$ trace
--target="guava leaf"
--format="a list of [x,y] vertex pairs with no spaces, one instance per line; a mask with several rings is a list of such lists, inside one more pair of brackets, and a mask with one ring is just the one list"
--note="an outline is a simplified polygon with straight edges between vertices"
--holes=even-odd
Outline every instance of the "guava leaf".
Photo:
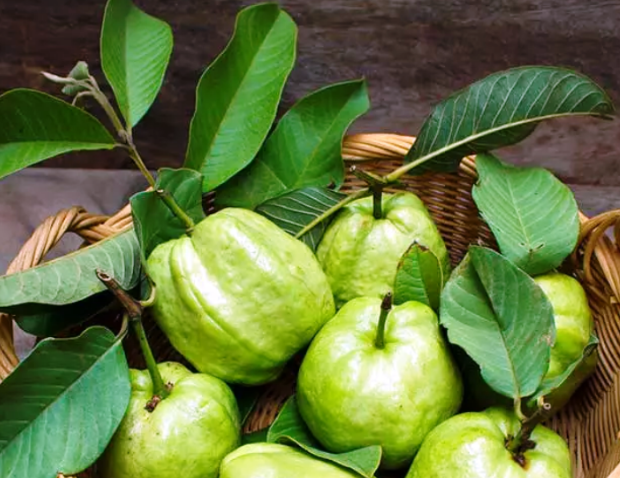
[[614,107],[610,98],[599,86],[590,79],[573,71],[563,68],[543,66],[525,66],[511,69],[492,74],[453,94],[436,106],[423,124],[416,141],[407,155],[405,162],[416,162],[415,171],[435,170],[452,172],[457,170],[462,158],[470,154],[487,152],[502,147],[518,143],[531,134],[541,120],[568,116],[585,115],[605,118],[614,113]]
[[448,340],[453,344],[460,346],[480,367],[483,379],[494,391],[511,398],[524,397],[533,394],[539,386],[549,366],[550,350],[555,338],[555,327],[552,307],[541,288],[522,270],[496,252],[483,247],[471,246],[467,255],[451,276],[441,295],[440,320],[448,332]]
[[218,189],[216,196],[216,203],[222,206],[232,206],[253,209],[258,205],[268,200],[302,188],[312,186],[323,187],[332,184],[339,187],[344,178],[344,165],[341,152],[343,135],[352,121],[368,110],[369,102],[365,80],[357,80],[328,86],[312,93],[298,102],[284,115],[251,164],[228,182]]
[[435,254],[426,247],[415,241],[403,255],[398,265],[394,287],[394,303],[398,305],[410,301],[417,301],[425,304],[437,311],[439,307],[439,301],[444,282],[443,272],[440,261]]
[[141,277],[140,254],[138,242],[133,229],[116,234],[95,244],[27,270],[0,277],[0,311],[14,315],[46,313],[54,308],[42,307],[47,305],[56,306],[76,303],[96,294],[108,290],[95,273],[99,269],[116,278],[123,289],[131,291],[139,282]]
[[504,163],[492,155],[480,155],[475,158],[479,179],[473,190],[473,197],[483,217],[490,227],[504,256],[531,275],[543,274],[559,266],[563,261],[576,248],[580,227],[578,205],[571,190],[550,172],[542,168],[516,167]]
[[83,470],[94,462],[104,450],[123,417],[129,402],[131,390],[128,367],[120,339],[103,327],[92,327],[75,339],[44,339],[0,386],[0,476],[7,478],[55,478],[59,472],[69,476]]
[[[143,259],[147,258],[157,245],[172,239],[180,237],[187,233],[187,227],[169,208],[162,200],[158,193],[154,191],[145,191],[136,194],[130,199],[136,233],[139,241]],[[189,169],[178,169],[162,168],[159,172],[155,187],[169,193],[185,213],[196,223],[200,222],[205,216],[202,205],[202,177],[200,173]]]
[[129,126],[135,126],[146,113],[154,101],[161,87],[173,47],[173,37],[171,28],[167,23],[147,14],[138,8],[129,0],[108,0],[105,11],[101,36],[101,65],[107,80],[111,86],[122,114]]
[[225,49],[203,74],[197,87],[196,108],[190,127],[189,141],[184,167],[200,171],[204,175],[203,192],[209,192],[229,179],[251,162],[268,134],[274,119],[285,82],[294,65],[297,34],[297,28],[290,16],[273,3],[250,6],[241,11],[237,18],[234,35]]
[[561,374],[555,377],[544,379],[532,397],[532,401],[535,402],[538,398],[549,395],[566,383],[569,379],[573,380],[577,378],[581,380],[587,377],[574,377],[573,374],[587,361],[590,356],[596,352],[599,342],[598,338],[592,333],[588,342],[584,348],[582,355],[574,362]]
[[0,179],[29,166],[58,155],[73,151],[111,149],[115,147],[116,142],[105,127],[94,117],[88,113],[63,101],[41,92],[27,89],[14,89],[0,95],[0,116],[2,123],[0,130]]
[[373,478],[381,460],[382,451],[380,446],[376,445],[362,448],[348,452],[337,454],[324,451],[313,437],[302,419],[298,410],[295,395],[287,401],[268,431],[267,442],[290,444],[295,445],[314,457],[334,463],[367,478]]
[[[347,195],[326,188],[314,187],[307,187],[267,201],[256,208],[257,212],[269,219],[286,232],[294,236],[315,219],[344,199]],[[319,224],[299,238],[315,251],[327,227],[333,216]]]

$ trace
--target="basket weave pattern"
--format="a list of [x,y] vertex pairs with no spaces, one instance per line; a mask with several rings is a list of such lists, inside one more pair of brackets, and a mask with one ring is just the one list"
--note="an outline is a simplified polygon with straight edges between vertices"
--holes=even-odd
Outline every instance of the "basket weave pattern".
[[[572,453],[575,478],[620,478],[620,254],[617,247],[620,242],[620,210],[605,213],[590,219],[582,215],[579,245],[568,265],[570,272],[577,277],[586,289],[600,341],[598,366],[595,373],[578,391],[569,404],[547,423],[567,440]],[[496,247],[492,234],[480,217],[471,196],[471,188],[476,179],[474,158],[467,157],[456,174],[437,173],[403,177],[401,186],[415,193],[424,201],[436,222],[455,264],[463,258],[470,243]],[[89,214],[79,207],[63,210],[40,225],[9,267],[7,274],[27,269],[40,263],[51,248],[68,232],[77,233],[89,244],[131,227],[131,213],[128,206],[112,217]],[[355,164],[370,172],[382,175],[390,172],[399,165],[414,141],[413,137],[388,134],[348,135],[343,143],[343,155],[348,165]],[[290,369],[276,382],[267,387],[245,426],[245,431],[253,431],[266,427],[272,422],[283,403],[294,391],[295,373]],[[0,314],[0,379],[6,377],[18,363],[13,346],[11,317]],[[170,347],[157,329],[151,326],[156,354],[160,360],[171,356]],[[343,190],[351,191],[364,187],[364,183],[352,175],[348,175]],[[130,364],[137,367],[136,362],[132,349],[128,355]],[[613,241],[605,233],[613,227]]]

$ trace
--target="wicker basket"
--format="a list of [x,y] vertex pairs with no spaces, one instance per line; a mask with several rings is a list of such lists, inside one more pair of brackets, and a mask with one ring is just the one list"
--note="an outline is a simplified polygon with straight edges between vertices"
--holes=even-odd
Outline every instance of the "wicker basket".
[[[579,390],[568,405],[552,418],[548,424],[566,439],[572,452],[575,478],[620,478],[620,305],[620,252],[606,233],[613,226],[615,243],[620,243],[620,210],[602,214],[592,219],[581,216],[582,226],[579,245],[569,264],[573,273],[585,287],[594,316],[600,343],[599,351],[600,359],[595,373]],[[465,158],[457,174],[427,174],[421,177],[407,176],[402,180],[405,187],[420,196],[431,212],[445,240],[454,263],[461,260],[470,244],[480,244],[495,247],[495,242],[488,228],[480,218],[471,196],[471,188],[476,178],[474,158]],[[35,266],[66,232],[78,233],[89,244],[131,226],[130,209],[126,207],[112,218],[90,214],[77,206],[49,218],[37,229],[8,269],[9,273]],[[402,159],[413,143],[414,137],[386,134],[348,135],[343,146],[343,154],[349,164],[363,162],[363,168],[378,174],[386,174],[402,163]],[[294,390],[294,372],[288,372],[276,382],[267,386],[246,425],[246,432],[262,429],[272,422],[281,406]],[[18,363],[12,341],[12,322],[10,317],[0,315],[0,379],[6,377]],[[156,328],[151,325],[154,347],[159,359],[171,358],[171,347]],[[346,180],[344,189],[350,191],[363,187],[364,183],[350,175]],[[142,366],[130,343],[128,356],[131,366]]]

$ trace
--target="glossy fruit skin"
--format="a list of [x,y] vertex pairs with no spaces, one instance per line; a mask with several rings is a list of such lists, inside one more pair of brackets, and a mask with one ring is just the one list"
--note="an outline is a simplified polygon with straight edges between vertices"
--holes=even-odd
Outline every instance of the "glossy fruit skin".
[[153,311],[156,320],[175,348],[201,372],[209,373],[226,381],[251,385],[265,383],[277,378],[286,362],[309,342],[324,323],[332,317],[335,311],[333,299],[327,279],[311,250],[265,218],[249,210],[228,208],[207,217],[196,226],[191,236],[172,240],[158,246],[148,258],[148,273],[158,287]]
[[351,478],[359,478],[359,475],[322,460],[316,459],[295,448],[283,445],[271,443],[256,443],[242,446],[227,456],[221,464],[220,478]]
[[513,413],[501,408],[491,408],[481,412],[471,412],[457,415],[445,421],[427,435],[408,473],[406,478],[572,478],[570,455],[567,445],[561,437],[546,427],[538,425],[532,433],[531,438],[536,444],[535,448],[525,452],[525,468],[519,465],[504,445],[507,437],[515,434],[519,428],[519,423]]
[[[594,323],[585,291],[579,282],[571,276],[556,272],[552,272],[534,277],[535,282],[540,286],[552,305],[556,330],[556,338],[551,350],[549,369],[542,380],[551,379],[561,374],[573,363],[580,358],[594,330]],[[577,389],[594,371],[598,357],[596,351],[586,359],[559,388],[544,398],[552,406],[552,410],[556,412],[566,404]],[[476,366],[468,363],[469,371],[464,371],[474,408],[481,409],[496,405],[509,407],[512,401],[491,390],[482,379]]]
[[327,229],[317,249],[317,256],[328,277],[338,307],[356,297],[382,297],[388,292],[392,291],[398,264],[402,256],[411,245],[415,241],[431,250],[438,258],[444,272],[444,277],[449,277],[449,258],[445,244],[424,204],[416,195],[406,192],[394,194],[383,194],[382,205],[383,219],[374,219],[373,214],[373,203],[370,197],[357,200],[343,208]]
[[336,315],[315,337],[302,363],[298,377],[297,398],[300,413],[314,435],[330,452],[343,452],[371,445],[381,445],[383,449],[382,467],[389,469],[401,468],[408,465],[428,432],[458,411],[463,393],[461,378],[439,329],[437,315],[427,306],[417,302],[409,302],[393,308],[387,319],[385,333],[385,348],[377,349],[375,343],[381,300],[374,298],[357,298],[344,305]]
[[129,407],[124,418],[99,463],[100,478],[165,478],[176,476],[187,478],[217,478],[220,464],[224,457],[239,446],[241,432],[239,411],[233,393],[223,381],[205,374],[194,374],[182,365],[174,362],[167,362],[157,365],[165,383],[172,383],[173,387],[169,396],[160,402],[151,413],[144,408],[153,395],[152,384],[148,371],[131,370],[132,393]]

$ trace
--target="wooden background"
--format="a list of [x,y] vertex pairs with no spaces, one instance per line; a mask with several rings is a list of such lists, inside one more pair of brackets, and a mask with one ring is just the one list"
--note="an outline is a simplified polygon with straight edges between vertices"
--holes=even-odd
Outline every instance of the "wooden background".
[[[353,131],[415,134],[432,105],[454,90],[495,71],[519,65],[538,64],[570,66],[594,78],[620,104],[620,1],[580,0],[282,0],[282,4],[299,24],[298,63],[284,94],[284,108],[313,89],[331,82],[365,76],[369,82],[373,110],[355,124]],[[203,69],[228,42],[237,10],[249,3],[236,0],[138,0],[143,9],[171,23],[176,38],[173,58],[161,95],[135,133],[138,145],[149,166],[180,165],[185,151],[187,128],[193,110],[195,85]],[[23,86],[53,91],[54,86],[46,83],[39,72],[43,70],[65,74],[77,60],[85,59],[100,78],[97,43],[105,0],[0,0],[0,91]],[[521,164],[537,163],[548,167],[570,184],[597,186],[603,195],[620,185],[619,163],[620,123],[578,119],[557,121],[543,126],[526,142],[502,152],[504,157]],[[45,165],[85,168],[132,168],[131,163],[119,152],[73,154],[53,160]]]

